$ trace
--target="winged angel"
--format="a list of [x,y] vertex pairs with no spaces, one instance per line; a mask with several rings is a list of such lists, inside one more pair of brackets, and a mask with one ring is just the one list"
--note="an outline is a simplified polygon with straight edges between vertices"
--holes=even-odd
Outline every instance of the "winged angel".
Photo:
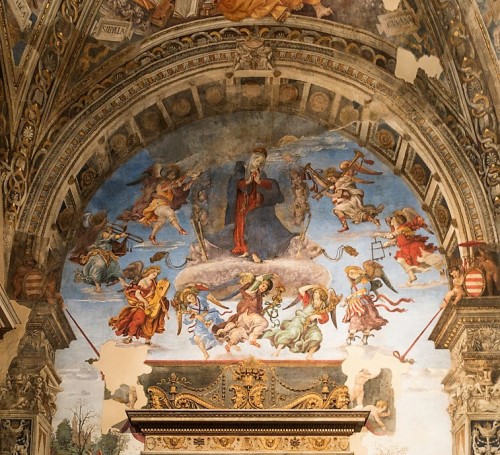
[[334,167],[330,167],[326,171],[321,173],[311,168],[310,164],[306,165],[305,169],[307,177],[314,182],[313,186],[311,190],[316,193],[315,199],[319,199],[324,195],[330,198],[334,206],[333,213],[341,223],[341,229],[337,232],[343,232],[349,230],[348,219],[352,220],[353,224],[358,224],[362,222],[371,222],[380,228],[380,223],[377,217],[384,209],[383,203],[377,206],[364,203],[364,191],[358,188],[355,184],[371,184],[374,182],[357,177],[356,174],[360,173],[370,175],[380,175],[382,172],[375,171],[363,165],[364,163],[371,165],[373,161],[365,159],[363,154],[357,150],[355,156],[351,161],[343,161],[339,166],[339,171]]
[[381,307],[390,312],[403,312],[407,310],[399,308],[391,308],[377,301],[382,300],[394,307],[403,302],[410,303],[413,299],[401,298],[397,301],[393,301],[383,294],[379,294],[379,290],[384,284],[395,293],[398,291],[393,287],[384,271],[382,266],[374,260],[368,260],[363,263],[363,267],[355,266],[350,266],[346,267],[345,272],[350,283],[351,287],[351,293],[346,299],[346,310],[343,322],[349,324],[349,331],[346,343],[349,345],[357,338],[356,333],[361,332],[362,336],[361,340],[364,345],[368,344],[368,340],[373,330],[379,330],[389,322],[379,314],[378,308]]
[[191,342],[197,346],[203,354],[205,361],[209,358],[209,350],[216,346],[221,344],[210,328],[215,324],[220,324],[224,322],[219,311],[214,306],[227,310],[229,309],[216,299],[209,291],[208,287],[202,284],[188,285],[183,290],[177,291],[172,301],[172,305],[176,311],[178,324],[177,335],[180,335],[183,325],[188,325],[188,332],[192,335]]
[[409,283],[413,282],[417,279],[416,274],[424,272],[434,268],[438,270],[444,275],[445,261],[444,257],[436,251],[438,247],[428,242],[429,237],[417,234],[418,230],[423,229],[432,234],[433,232],[429,228],[422,217],[413,209],[409,207],[402,208],[404,209],[394,211],[392,216],[386,218],[386,222],[391,228],[391,232],[381,233],[375,233],[373,237],[379,237],[389,239],[383,246],[386,247],[396,246],[399,248],[394,257],[403,268],[408,275]]
[[176,163],[163,166],[157,163],[146,170],[139,179],[129,183],[127,186],[142,184],[142,194],[135,201],[133,207],[123,212],[118,218],[123,221],[135,221],[151,228],[149,239],[153,245],[157,244],[156,234],[167,224],[172,225],[180,235],[187,235],[187,231],[180,225],[176,212],[182,206],[186,204],[192,185],[201,173],[182,174],[180,167]]
[[342,298],[342,296],[337,296],[334,290],[317,285],[307,285],[300,288],[298,297],[285,309],[289,308],[301,301],[304,307],[296,311],[293,318],[282,322],[279,328],[267,331],[264,335],[264,338],[268,338],[276,350],[273,355],[277,357],[285,346],[292,352],[297,353],[307,353],[306,359],[311,359],[314,353],[320,348],[323,336],[318,324],[325,324],[330,319],[336,328],[336,307]]

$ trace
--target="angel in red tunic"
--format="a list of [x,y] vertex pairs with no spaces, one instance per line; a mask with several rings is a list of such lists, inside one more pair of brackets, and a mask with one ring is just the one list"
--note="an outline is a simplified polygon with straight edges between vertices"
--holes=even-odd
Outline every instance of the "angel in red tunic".
[[384,247],[396,246],[400,249],[395,253],[395,258],[408,275],[410,284],[417,279],[416,274],[424,272],[434,268],[444,274],[445,262],[444,257],[437,252],[437,246],[427,242],[429,237],[417,234],[418,229],[424,229],[431,233],[423,218],[418,215],[412,208],[404,208],[404,209],[395,211],[392,217],[388,217],[386,220],[391,227],[391,232],[385,233],[375,233],[374,236],[389,239],[384,245]]
[[124,290],[128,305],[121,310],[118,316],[109,319],[109,324],[114,330],[116,335],[126,336],[124,342],[127,344],[132,342],[133,337],[145,339],[146,344],[151,344],[151,338],[156,333],[163,333],[165,329],[165,324],[164,320],[167,315],[168,318],[168,302],[165,297],[169,287],[169,280],[156,280],[160,272],[159,266],[152,266],[145,269],[142,274],[142,279],[136,284],[131,284]]

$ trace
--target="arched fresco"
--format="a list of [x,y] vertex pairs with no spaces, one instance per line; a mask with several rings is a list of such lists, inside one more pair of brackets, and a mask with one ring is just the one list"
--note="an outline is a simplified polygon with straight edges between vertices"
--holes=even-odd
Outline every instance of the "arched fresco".
[[[57,354],[56,367],[62,378],[55,427],[84,401],[87,410],[94,411],[104,433],[123,424],[125,410],[146,405],[145,388],[159,383],[159,371],[170,372],[180,365],[196,365],[200,376],[188,378],[193,385],[207,372],[250,357],[277,366],[296,366],[301,373],[279,379],[304,390],[316,380],[317,371],[334,371],[337,381],[348,386],[352,401],[349,408],[372,410],[372,419],[356,443],[357,453],[448,453],[450,441],[440,436],[449,429],[446,401],[440,382],[449,366],[449,353],[436,351],[424,337],[406,356],[405,351],[438,310],[448,287],[445,259],[438,249],[433,229],[408,186],[370,152],[336,132],[328,131],[314,122],[274,113],[244,113],[214,118],[201,129],[196,125],[184,127],[137,154],[107,179],[86,207],[85,224],[64,266],[62,293],[67,309],[89,340],[79,336],[67,351]],[[141,315],[136,291],[154,286],[166,298]],[[107,246],[110,236],[120,242],[127,238],[127,247],[114,257]],[[402,228],[412,234],[410,244],[400,245]],[[430,420],[426,403],[433,402],[433,416]],[[415,427],[426,433],[426,439],[415,436]],[[144,305],[150,305],[151,297],[143,290]],[[241,232],[248,249],[241,243],[235,230]],[[173,164],[171,156],[186,156]],[[268,396],[264,406],[275,405]],[[309,365],[309,374],[303,372],[302,366]]]
[[[498,442],[492,416],[498,409],[497,317],[498,165],[498,9],[492,1],[390,0],[280,2],[281,11],[265,0],[230,5],[225,1],[169,0],[9,0],[0,4],[2,90],[0,94],[0,166],[4,222],[2,226],[6,295],[0,285],[0,336],[8,332],[1,348],[7,362],[0,364],[0,452],[16,438],[16,450],[49,451],[51,424],[55,431],[53,449],[64,454],[69,450],[138,453],[142,444],[129,436],[124,411],[145,405],[147,391],[153,408],[181,402],[181,406],[274,408],[329,403],[336,390],[348,390],[352,401],[347,405],[343,391],[331,404],[373,412],[366,428],[353,442],[356,453],[385,454],[424,453],[480,453]],[[249,396],[238,386],[246,367],[261,381]],[[452,305],[464,296],[463,271],[471,269],[482,289],[468,288],[464,305]],[[441,316],[431,335],[438,349],[452,349],[452,371],[445,376],[450,359],[426,340],[437,316]],[[291,439],[283,450],[305,450],[300,440]],[[111,250],[111,238],[124,242],[121,251]],[[255,452],[257,446],[241,444],[241,450]],[[311,450],[324,450],[323,439]],[[158,291],[152,300],[145,289]],[[415,427],[427,437],[415,437]],[[440,311],[444,296],[449,305]]]

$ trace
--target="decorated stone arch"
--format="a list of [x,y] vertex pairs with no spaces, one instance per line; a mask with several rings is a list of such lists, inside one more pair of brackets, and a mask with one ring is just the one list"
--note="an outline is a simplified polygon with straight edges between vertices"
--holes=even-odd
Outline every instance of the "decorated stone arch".
[[[29,196],[19,193],[7,210],[24,201],[14,224],[13,246],[9,273],[15,298],[31,301],[48,298],[52,313],[65,313],[78,340],[56,358],[56,375],[43,372],[53,383],[48,414],[56,427],[66,419],[92,416],[103,435],[126,431],[126,411],[147,407],[251,408],[292,409],[305,403],[373,413],[366,430],[347,448],[344,440],[329,441],[338,451],[356,449],[356,453],[448,453],[452,441],[441,437],[449,428],[446,397],[439,384],[449,366],[448,354],[435,350],[425,337],[413,342],[436,314],[448,289],[452,266],[475,268],[477,248],[497,242],[494,167],[485,157],[494,138],[488,131],[495,124],[476,84],[466,88],[474,118],[472,127],[458,115],[451,100],[462,99],[450,82],[458,74],[447,67],[438,81],[419,71],[412,85],[394,76],[398,47],[373,33],[294,16],[282,24],[264,19],[234,23],[217,17],[162,30],[83,74],[66,98],[54,96],[31,158]],[[189,441],[190,448],[254,450],[262,448],[224,440]],[[323,450],[327,442],[286,439],[275,442],[283,450]],[[470,444],[458,415],[451,408],[455,447]],[[443,348],[458,333],[442,324]],[[495,377],[477,385],[469,376],[464,379],[488,394]],[[424,402],[440,403],[434,420],[429,419]],[[351,403],[329,400],[347,388]],[[129,454],[139,450],[134,438],[126,436]],[[415,426],[429,434],[426,440],[414,438]],[[72,336],[61,337],[53,344],[64,348]],[[157,440],[149,440],[148,450],[162,450]],[[179,440],[168,439],[169,450],[178,450]],[[123,243],[116,252],[111,241]]]

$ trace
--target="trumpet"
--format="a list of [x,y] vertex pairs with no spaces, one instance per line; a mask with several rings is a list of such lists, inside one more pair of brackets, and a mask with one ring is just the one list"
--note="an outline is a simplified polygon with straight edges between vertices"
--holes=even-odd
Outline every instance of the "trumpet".
[[140,237],[136,235],[125,231],[127,230],[127,225],[122,225],[115,223],[108,223],[109,224],[107,226],[111,229],[113,233],[117,234],[121,234],[126,233],[128,239],[137,243],[142,243],[145,241]]

